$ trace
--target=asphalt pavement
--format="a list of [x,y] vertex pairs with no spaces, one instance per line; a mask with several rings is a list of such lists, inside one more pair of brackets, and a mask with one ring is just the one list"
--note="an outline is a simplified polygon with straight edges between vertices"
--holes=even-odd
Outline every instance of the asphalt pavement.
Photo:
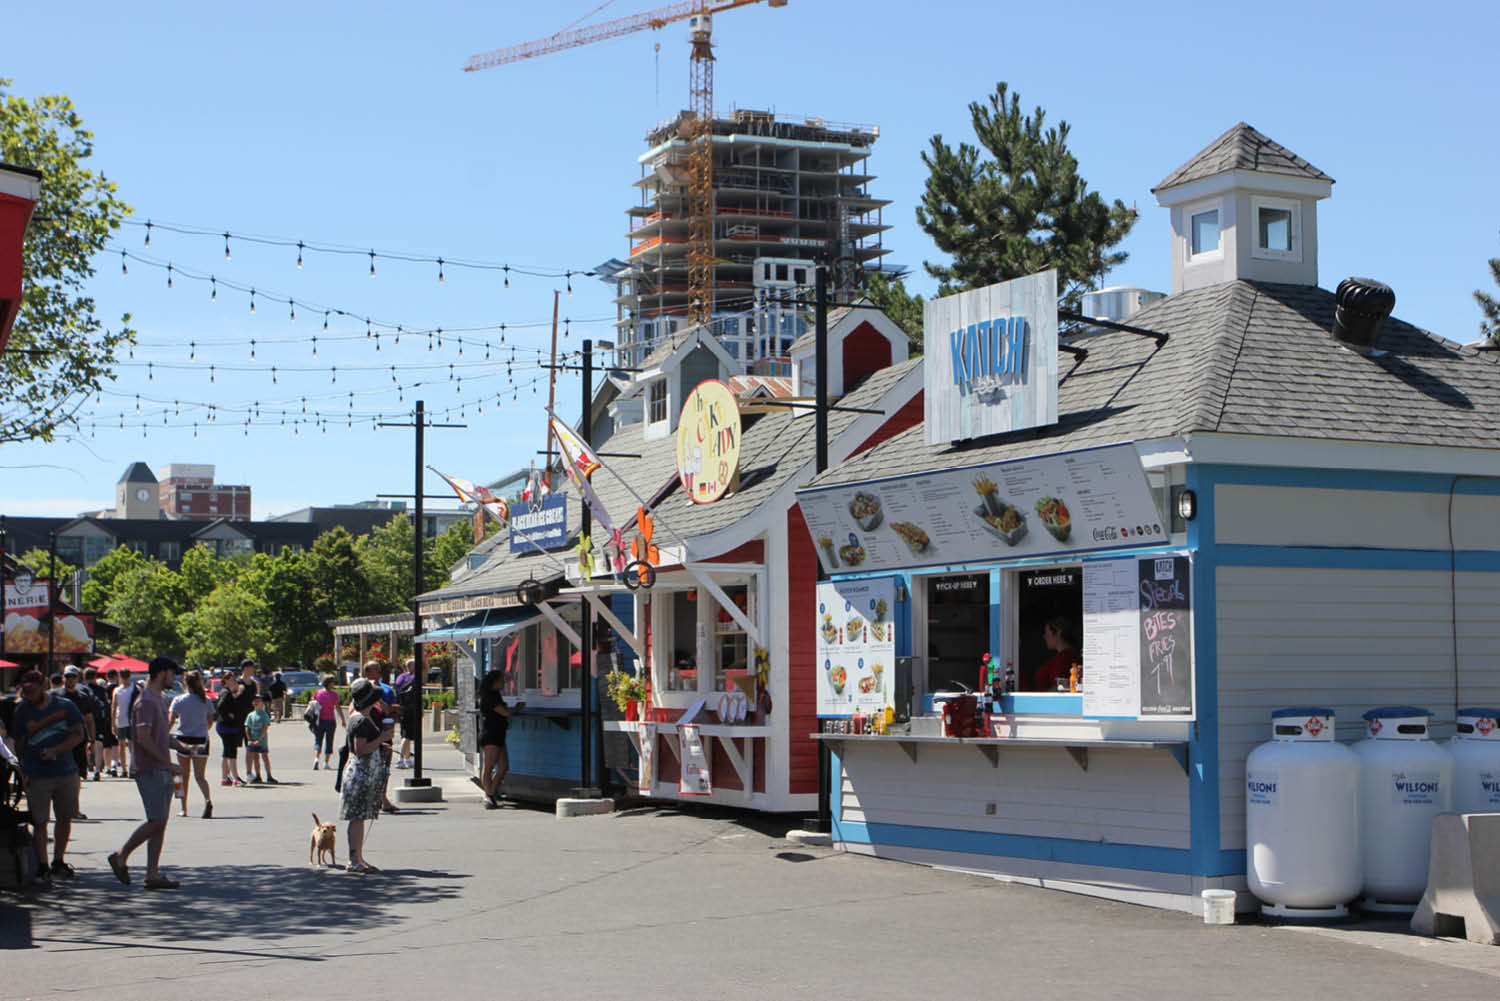
[[[456,753],[437,738],[427,742],[427,773],[445,790],[445,802],[408,808],[373,823],[365,856],[384,871],[366,876],[307,863],[312,817],[337,818],[331,773],[311,770],[310,736],[299,721],[275,725],[270,746],[279,785],[214,789],[215,818],[204,821],[195,787],[190,818],[172,816],[163,869],[183,884],[175,892],[143,890],[144,848],[132,858],[135,886],[117,884],[105,861],[143,817],[132,781],[88,782],[70,853],[77,880],[24,894],[0,893],[0,999],[237,999],[502,998],[1047,998],[1202,999],[1281,996],[1387,998],[1458,997],[1500,989],[1500,949],[1410,936],[1399,922],[1315,930],[1260,924],[1209,926],[1190,916],[789,843],[783,835],[800,820],[658,805],[563,821],[540,807],[485,810]],[[344,825],[339,826],[338,860],[346,860]]]

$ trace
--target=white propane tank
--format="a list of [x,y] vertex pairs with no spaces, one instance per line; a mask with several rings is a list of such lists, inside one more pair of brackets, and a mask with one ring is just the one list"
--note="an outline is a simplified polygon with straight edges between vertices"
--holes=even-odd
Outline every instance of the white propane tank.
[[1362,715],[1367,722],[1367,737],[1353,746],[1361,761],[1362,845],[1364,892],[1361,905],[1367,911],[1411,913],[1426,888],[1433,818],[1449,810],[1454,768],[1453,756],[1430,738],[1428,710],[1406,706],[1373,708]]
[[1458,709],[1456,734],[1446,745],[1455,761],[1452,801],[1454,811],[1460,813],[1477,813],[1500,812],[1500,709],[1483,707],[1469,707]]
[[1359,826],[1360,763],[1353,751],[1334,740],[1334,710],[1317,706],[1280,709],[1272,713],[1272,739],[1251,751],[1246,761],[1246,836],[1248,885],[1267,915],[1298,918],[1333,918],[1347,915],[1346,904],[1358,895],[1362,884]]

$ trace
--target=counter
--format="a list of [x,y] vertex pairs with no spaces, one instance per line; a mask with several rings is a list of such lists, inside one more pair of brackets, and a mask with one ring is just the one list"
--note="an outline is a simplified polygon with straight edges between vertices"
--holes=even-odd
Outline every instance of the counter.
[[[680,791],[683,751],[677,723],[606,720],[603,724],[604,731],[629,735],[638,756],[651,764],[641,770],[646,773],[638,790],[640,795],[655,798],[682,799],[736,806],[761,807],[765,799],[766,745],[774,730],[768,725],[711,723],[695,724],[702,743],[712,789],[709,794],[693,794]],[[644,734],[655,733],[654,744],[642,754]]]

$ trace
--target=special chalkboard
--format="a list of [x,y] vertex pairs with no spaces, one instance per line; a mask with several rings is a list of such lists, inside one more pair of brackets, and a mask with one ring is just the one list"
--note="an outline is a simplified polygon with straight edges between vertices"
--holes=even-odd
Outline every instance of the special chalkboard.
[[1193,708],[1190,561],[1185,555],[1142,559],[1138,560],[1140,609],[1140,716],[1191,715]]

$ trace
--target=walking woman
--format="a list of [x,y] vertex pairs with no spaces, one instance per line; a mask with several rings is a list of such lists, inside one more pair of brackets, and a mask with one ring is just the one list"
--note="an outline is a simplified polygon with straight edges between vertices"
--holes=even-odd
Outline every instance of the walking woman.
[[195,669],[187,672],[184,679],[187,691],[173,699],[170,708],[170,724],[176,727],[178,743],[190,749],[192,754],[178,753],[178,759],[182,778],[181,801],[179,816],[187,817],[189,778],[194,779],[202,793],[205,803],[202,816],[206,819],[212,817],[213,804],[206,772],[209,750],[209,725],[215,718],[214,707],[207,697],[200,671]]
[[381,704],[382,689],[362,677],[354,681],[351,689],[354,711],[347,720],[347,739],[350,749],[350,760],[342,779],[340,819],[349,822],[347,836],[349,861],[346,871],[358,873],[378,872],[365,860],[363,851],[366,822],[378,819],[388,769],[379,749],[389,746],[389,739],[380,722],[387,710]]
[[319,717],[313,731],[314,741],[314,753],[313,770],[318,770],[320,749],[324,769],[332,767],[331,759],[334,743],[335,719],[339,725],[348,725],[344,712],[335,688],[335,676],[330,673],[322,677],[322,688],[313,694],[312,699],[319,705]]
[[244,719],[247,714],[243,709],[239,694],[242,689],[242,684],[236,675],[226,675],[215,709],[217,720],[214,729],[221,739],[222,752],[221,769],[221,786],[246,786],[238,768],[238,754],[244,738]]
[[481,745],[483,756],[481,784],[487,798],[486,809],[499,808],[499,793],[503,779],[508,771],[508,755],[505,744],[509,717],[525,706],[525,702],[518,702],[513,706],[507,705],[501,692],[504,674],[503,670],[492,670],[482,679],[480,689]]

